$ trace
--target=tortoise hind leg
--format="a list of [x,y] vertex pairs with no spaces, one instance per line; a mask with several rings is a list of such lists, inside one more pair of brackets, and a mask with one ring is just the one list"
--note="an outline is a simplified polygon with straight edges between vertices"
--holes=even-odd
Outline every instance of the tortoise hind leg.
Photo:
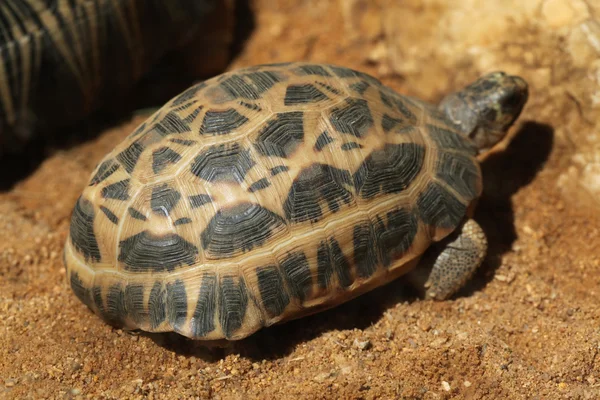
[[428,277],[424,285],[426,291],[425,296],[430,299],[443,300],[448,298],[458,291],[472,276],[484,259],[487,251],[487,239],[481,227],[472,219],[467,219],[450,237],[441,243],[443,249],[438,252]]

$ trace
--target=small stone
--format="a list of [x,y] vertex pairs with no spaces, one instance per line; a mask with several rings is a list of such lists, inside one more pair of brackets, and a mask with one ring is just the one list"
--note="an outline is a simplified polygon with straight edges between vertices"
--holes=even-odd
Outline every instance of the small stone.
[[438,347],[447,342],[447,338],[445,337],[441,337],[434,340],[430,343],[430,347],[434,347],[434,348]]
[[15,381],[12,379],[8,379],[9,380],[6,380],[4,385],[6,386],[4,387],[14,387],[15,385]]
[[465,381],[464,380],[463,385],[468,388],[469,387],[473,384],[469,381]]
[[77,388],[72,388],[74,389],[70,389],[72,390],[70,391],[72,395],[77,395],[81,394],[81,389]]
[[371,343],[370,340],[366,339],[368,340],[361,341],[357,339],[355,339],[353,343],[354,346],[361,350],[366,350],[370,348],[371,347]]
[[332,375],[328,372],[324,372],[317,375],[313,378],[316,382],[322,382],[326,379],[330,377]]
[[417,325],[422,331],[426,332],[430,330],[431,330],[431,324],[427,321],[423,320],[419,320],[417,323]]
[[74,372],[78,371],[82,369],[82,365],[78,362],[74,361],[73,363],[72,361],[71,368],[73,372]]
[[445,391],[449,392],[451,389],[451,388],[450,384],[446,381],[442,381],[442,386]]

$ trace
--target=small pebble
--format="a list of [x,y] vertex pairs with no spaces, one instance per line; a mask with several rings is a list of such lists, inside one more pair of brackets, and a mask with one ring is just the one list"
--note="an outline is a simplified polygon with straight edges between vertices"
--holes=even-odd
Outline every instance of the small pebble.
[[331,376],[331,374],[327,372],[324,372],[317,375],[313,378],[316,382],[323,382],[323,381]]
[[469,381],[464,381],[463,385],[466,387],[469,387],[473,384]]
[[357,339],[355,339],[353,343],[354,346],[361,350],[366,350],[370,348],[371,347],[371,343],[370,340],[366,339],[368,340],[361,341]]
[[446,381],[442,381],[442,386],[445,391],[450,391],[451,389],[451,388],[450,384]]

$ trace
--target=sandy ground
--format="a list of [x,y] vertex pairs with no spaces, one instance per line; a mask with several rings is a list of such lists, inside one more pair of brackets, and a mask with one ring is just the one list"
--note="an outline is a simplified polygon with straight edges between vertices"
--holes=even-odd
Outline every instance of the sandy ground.
[[237,399],[249,398],[440,399],[600,399],[600,218],[597,199],[598,128],[600,31],[598,3],[570,0],[474,2],[430,1],[394,1],[256,0],[252,5],[256,26],[230,68],[251,64],[304,59],[337,63],[375,74],[396,90],[436,102],[442,94],[496,68],[523,75],[531,84],[531,99],[505,150],[493,154],[483,163],[485,190],[476,215],[490,239],[490,252],[480,272],[464,291],[448,302],[421,301],[399,280],[327,312],[267,329],[227,349],[211,349],[177,336],[133,334],[110,328],[78,301],[66,283],[60,255],[73,205],[100,158],[144,119],[138,116],[93,138],[53,151],[32,172],[4,171],[0,207],[0,398],[196,398]]

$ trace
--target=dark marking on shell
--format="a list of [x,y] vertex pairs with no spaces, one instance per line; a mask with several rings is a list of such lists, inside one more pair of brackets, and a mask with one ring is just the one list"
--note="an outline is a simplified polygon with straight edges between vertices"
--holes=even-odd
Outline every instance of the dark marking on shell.
[[395,127],[403,122],[401,119],[396,118],[392,117],[387,114],[384,114],[382,118],[382,127],[383,131],[387,133]]
[[256,163],[251,157],[249,150],[241,148],[238,143],[229,143],[212,146],[197,156],[194,160],[191,167],[191,172],[198,177],[209,182],[224,182],[239,183],[243,182],[246,174]]
[[331,70],[339,77],[342,78],[349,78],[357,76],[356,71],[349,68],[337,66],[330,66]]
[[416,177],[422,169],[425,157],[425,150],[423,146],[413,143],[402,143],[398,144],[387,144],[383,149],[373,151],[365,160],[358,169],[354,175],[354,185],[358,193],[364,198],[371,198],[381,193],[397,193],[405,190]]
[[313,103],[328,100],[329,98],[321,91],[312,84],[302,84],[298,85],[289,85],[287,88],[284,100],[284,105],[289,106],[301,104]]
[[341,150],[345,151],[349,151],[355,149],[361,149],[362,147],[362,145],[356,142],[347,142],[345,143],[344,143],[340,146]]
[[201,234],[201,240],[202,246],[209,255],[218,258],[231,257],[239,253],[251,250],[255,247],[261,246],[271,237],[286,227],[285,222],[280,216],[257,204],[249,203],[242,203],[235,206],[221,209],[215,214]]
[[100,209],[105,215],[113,224],[118,225],[119,221],[119,219],[112,211],[107,208],[103,206],[100,206]]
[[176,97],[173,101],[172,105],[177,106],[187,102],[196,96],[201,90],[207,86],[206,82],[201,82],[192,86]]
[[317,138],[315,143],[314,148],[317,151],[322,151],[323,148],[334,141],[335,139],[331,137],[327,131],[322,132]]
[[[290,62],[280,62],[278,63],[273,63],[261,64],[257,66],[256,65],[256,69],[259,69],[263,67],[286,67],[294,63]],[[252,68],[251,66],[250,68]]]
[[354,226],[353,237],[354,259],[354,264],[356,268],[357,275],[361,278],[367,279],[376,271],[378,262],[377,258],[376,239],[370,223],[366,222],[362,222]]
[[406,106],[405,102],[396,95],[396,98],[394,102],[395,105],[397,110],[402,114],[404,118],[408,120],[412,123],[414,123],[417,119],[413,112]]
[[262,190],[271,186],[271,182],[266,178],[262,178],[255,182],[248,188],[248,192],[252,193],[258,191]]
[[466,206],[439,184],[435,182],[431,182],[425,190],[419,194],[417,201],[417,205],[421,218],[425,223],[435,227],[448,228],[453,228],[458,225],[465,215],[466,210]]
[[303,112],[288,112],[278,114],[266,124],[264,128],[260,131],[254,145],[258,152],[264,156],[273,156],[286,158],[290,156],[304,140]]
[[89,307],[92,303],[92,298],[90,290],[84,285],[79,276],[77,272],[71,272],[70,277],[70,285],[74,293],[81,302]]
[[115,326],[122,326],[127,317],[125,297],[124,292],[119,284],[115,284],[110,287],[106,296],[106,305],[105,312],[102,314],[106,321]]
[[280,272],[275,266],[265,266],[263,267],[259,267],[256,271],[259,289],[263,306],[268,316],[271,318],[281,315],[289,303],[290,300],[285,288]]
[[184,217],[180,218],[175,221],[174,221],[173,225],[176,226],[188,224],[192,222],[192,219],[188,217]]
[[176,330],[181,330],[187,321],[187,310],[188,304],[184,280],[179,279],[174,282],[166,284],[166,313],[167,319],[171,326]]
[[388,91],[381,89],[380,92],[379,92],[382,103],[387,107],[391,109],[394,109],[392,99]]
[[353,194],[345,187],[352,185],[351,175],[348,171],[339,169],[326,164],[315,163],[301,171],[293,182],[287,197],[283,205],[283,208],[287,219],[293,222],[313,221],[317,221],[323,216],[322,204],[327,204],[330,211],[335,212],[339,210],[342,203],[349,204],[353,199]]
[[[173,107],[172,110],[173,111],[178,112],[186,110],[190,108],[198,102],[198,100],[191,100],[191,101],[187,103],[177,107]],[[204,107],[202,106],[201,106],[196,110],[194,111],[195,113],[194,117],[198,115],[200,110]]]
[[189,124],[198,116],[203,107],[198,107],[188,116],[182,119],[176,112],[172,111],[168,112],[163,118],[152,127],[152,131],[156,132],[163,137],[175,134],[181,134],[191,132],[191,128]]
[[315,75],[329,77],[332,75],[321,65],[310,64],[305,64],[307,65],[302,65],[294,69],[294,72],[299,75]]
[[380,81],[374,77],[366,73],[352,69],[344,67],[335,66],[331,66],[332,71],[340,78],[351,78],[356,77],[368,82],[374,85],[378,86],[382,85]]
[[70,234],[71,242],[75,249],[83,255],[86,261],[99,262],[101,259],[101,255],[96,237],[94,231],[94,223],[95,215],[93,205],[87,200],[80,196],[75,205],[72,215],[70,225]]
[[224,110],[211,110],[207,111],[203,120],[200,130],[200,134],[205,135],[220,135],[227,134],[240,127],[248,122],[248,118],[232,108]]
[[168,147],[161,147],[153,152],[152,157],[153,155],[152,167],[155,174],[159,173],[166,167],[170,164],[175,164],[181,160],[181,155]]
[[110,176],[119,169],[120,165],[116,163],[114,159],[111,158],[101,163],[92,179],[89,184],[89,186],[93,186],[99,184]]
[[223,276],[219,286],[219,321],[224,334],[227,339],[231,338],[236,331],[241,327],[246,313],[248,298],[245,282],[243,278],[239,278],[237,285],[232,276]]
[[357,92],[358,94],[363,95],[366,90],[370,87],[370,84],[366,81],[359,81],[361,82],[351,84],[350,87],[350,89]]
[[147,220],[146,216],[139,211],[131,207],[129,207],[128,210],[129,215],[133,218],[136,219],[143,221],[145,221]]
[[250,99],[255,100],[261,98],[263,93],[271,88],[276,83],[280,81],[280,77],[273,72],[269,71],[262,71],[243,74],[234,74],[223,80],[220,84],[221,88],[233,99],[238,98]]
[[[129,136],[132,137],[132,138],[137,136],[144,132],[145,128],[146,130],[147,122],[144,122],[139,126],[135,129],[135,131]],[[158,116],[158,113],[157,114]]]
[[125,288],[125,293],[126,309],[129,317],[135,322],[139,324],[147,320],[149,316],[147,311],[145,310],[144,295],[144,285],[140,284],[128,284]]
[[393,261],[404,255],[413,242],[418,230],[418,222],[416,217],[413,213],[402,208],[387,212],[385,222],[380,218],[373,224],[376,238],[376,248],[379,253],[379,260],[384,267],[389,267]]
[[341,95],[342,93],[341,91],[331,86],[331,85],[320,82],[314,82],[318,85],[330,92],[336,95]]
[[198,142],[194,140],[183,139],[177,138],[172,138],[171,140],[170,138],[170,142],[178,144],[185,146],[192,146],[196,144]]
[[330,257],[332,265],[341,287],[345,288],[349,287],[353,283],[353,279],[350,272],[351,267],[338,242],[335,238],[331,237],[329,240]]
[[304,253],[300,251],[296,251],[288,254],[280,263],[280,267],[286,282],[289,288],[291,295],[296,298],[302,303],[309,295],[312,289],[312,277],[308,261]]
[[143,144],[137,141],[131,143],[128,147],[117,155],[116,158],[124,167],[127,172],[131,174],[135,167],[138,161],[140,156],[145,148]]
[[99,286],[94,286],[92,289],[92,296],[94,304],[96,307],[100,315],[104,315],[104,304],[102,296],[102,288]]
[[337,278],[341,287],[346,288],[352,284],[352,277],[350,273],[350,264],[341,249],[338,242],[335,238],[331,237],[327,243],[327,240],[322,240],[319,244],[317,252],[317,281],[320,289],[327,289],[334,274]]
[[153,212],[159,215],[168,216],[172,210],[177,204],[181,198],[181,194],[176,190],[169,187],[166,183],[155,187],[152,190],[150,205]]
[[350,98],[351,99],[346,99],[346,105],[334,108],[330,115],[330,121],[335,129],[342,133],[352,135],[361,138],[365,136],[370,128],[374,125],[374,121],[370,111],[367,100]]
[[243,101],[240,101],[239,104],[251,110],[258,111],[262,111],[262,108],[257,104],[247,102]]
[[206,194],[197,194],[199,195],[195,195],[189,196],[190,205],[192,209],[204,206],[206,204],[212,203],[212,199],[210,195]]
[[151,290],[148,302],[148,306],[150,323],[152,329],[157,328],[166,318],[166,292],[163,286],[160,282],[155,282]]
[[172,271],[177,267],[184,264],[190,265],[194,264],[199,251],[193,244],[188,242],[177,234],[169,234],[160,236],[154,235],[147,231],[143,231],[124,240],[119,243],[120,252],[117,260],[123,263],[125,270],[138,273]]
[[215,273],[203,273],[199,295],[191,322],[191,329],[195,337],[203,337],[215,330],[215,321],[214,323],[216,308],[216,289],[217,281]]
[[383,103],[389,108],[393,110],[397,111],[401,113],[404,119],[408,120],[413,125],[417,120],[417,119],[413,112],[408,108],[404,102],[404,100],[407,100],[406,97],[400,97],[399,95],[389,88],[382,88],[380,91],[380,97]]
[[427,125],[427,128],[433,140],[434,140],[441,150],[451,149],[463,151],[473,156],[477,155],[478,152],[474,144],[469,143],[468,139],[451,130],[432,125]]
[[452,153],[441,153],[436,166],[436,175],[450,187],[457,191],[465,200],[471,200],[478,196],[478,185],[480,178],[479,170],[472,160],[468,157],[460,154]]
[[281,166],[277,166],[270,169],[271,176],[275,176],[279,174],[280,173],[285,172],[289,170],[289,167],[284,165],[279,165]]
[[112,199],[122,201],[127,201],[130,197],[128,193],[130,180],[126,179],[114,183],[107,186],[102,189],[101,193],[102,197],[108,199]]

